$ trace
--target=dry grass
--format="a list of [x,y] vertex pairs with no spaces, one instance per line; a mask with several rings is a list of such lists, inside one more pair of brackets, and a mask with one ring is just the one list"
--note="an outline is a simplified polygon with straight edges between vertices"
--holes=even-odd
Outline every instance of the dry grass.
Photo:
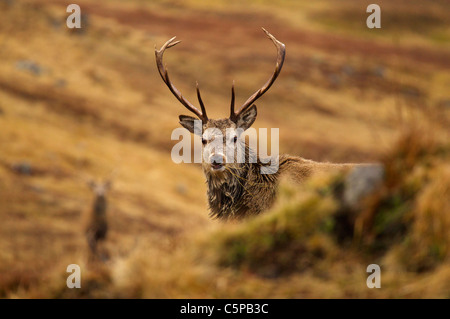
[[[69,32],[65,25],[67,1],[23,1],[0,1],[0,219],[0,297],[282,297],[449,297],[449,277],[449,173],[447,151],[449,116],[449,26],[443,16],[449,5],[439,0],[424,8],[419,1],[384,2],[387,26],[375,35],[369,30],[354,28],[356,15],[365,19],[365,6],[355,1],[344,1],[341,8],[331,1],[238,1],[114,1],[78,2],[89,20],[83,32]],[[167,52],[167,61],[173,81],[189,100],[195,102],[195,82],[198,78],[211,117],[224,117],[228,112],[231,81],[236,80],[238,104],[257,89],[273,71],[274,49],[261,31],[262,25],[287,45],[287,59],[281,75],[269,93],[258,102],[259,117],[254,127],[280,127],[280,151],[320,160],[343,162],[372,162],[383,158],[389,171],[384,191],[379,193],[363,214],[367,220],[375,220],[380,208],[405,214],[408,235],[373,253],[371,245],[375,237],[388,235],[369,223],[358,247],[342,246],[331,237],[328,220],[334,214],[336,202],[316,195],[313,184],[300,190],[286,185],[275,211],[242,225],[224,225],[207,218],[204,179],[198,166],[191,164],[176,165],[170,160],[171,132],[177,125],[177,115],[185,113],[160,80],[155,67],[153,48],[175,35],[184,43]],[[86,265],[86,246],[79,217],[91,206],[92,196],[84,181],[86,176],[103,178],[114,168],[118,171],[110,198],[110,233],[106,245],[112,259],[105,265]],[[372,257],[390,269],[383,277],[383,290],[367,290],[365,267]],[[83,270],[83,288],[77,292],[65,286],[67,264],[79,263]],[[401,142],[394,144],[405,127],[413,127],[430,134],[404,134]],[[239,253],[241,244],[249,247],[245,254]]]

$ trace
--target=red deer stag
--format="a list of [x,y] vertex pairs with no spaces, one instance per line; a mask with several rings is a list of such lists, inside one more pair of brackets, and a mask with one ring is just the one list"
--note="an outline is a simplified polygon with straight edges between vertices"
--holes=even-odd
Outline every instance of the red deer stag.
[[[332,169],[341,169],[351,167],[356,164],[343,164],[321,163],[294,156],[284,154],[272,159],[277,163],[277,170],[269,174],[260,173],[269,161],[261,159],[242,137],[241,134],[253,124],[257,115],[257,108],[253,103],[268,91],[279,75],[285,59],[285,45],[264,29],[263,30],[274,44],[277,50],[277,59],[274,73],[264,85],[245,101],[239,109],[235,112],[235,101],[234,82],[231,91],[231,102],[230,117],[221,119],[209,119],[206,113],[206,109],[201,98],[198,83],[197,84],[197,95],[201,110],[189,102],[172,83],[163,62],[163,55],[166,49],[174,46],[179,43],[174,37],[166,42],[159,50],[155,49],[157,68],[163,80],[175,97],[190,111],[199,118],[183,115],[179,116],[180,124],[192,133],[202,135],[203,155],[202,166],[207,182],[207,195],[210,212],[210,216],[222,219],[235,219],[258,214],[268,209],[274,201],[277,187],[280,177],[283,173],[287,173],[299,182],[303,181],[314,172]],[[217,141],[223,142],[222,149],[229,150],[230,144],[233,148],[234,160],[228,160],[224,153],[217,151]],[[237,160],[238,154],[245,157],[245,161]],[[196,130],[196,123],[201,122],[201,126]]]

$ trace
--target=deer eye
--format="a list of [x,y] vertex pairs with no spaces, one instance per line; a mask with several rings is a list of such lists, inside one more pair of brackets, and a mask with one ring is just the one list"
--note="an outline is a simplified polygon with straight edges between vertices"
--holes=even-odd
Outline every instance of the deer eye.
[[207,142],[205,138],[202,138],[202,144],[205,145],[207,144]]
[[237,141],[237,136],[234,136],[233,138],[233,142],[236,143]]

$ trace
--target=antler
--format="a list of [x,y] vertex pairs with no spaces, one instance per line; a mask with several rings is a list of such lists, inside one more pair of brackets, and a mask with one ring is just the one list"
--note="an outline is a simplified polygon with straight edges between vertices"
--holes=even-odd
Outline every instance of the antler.
[[237,112],[234,112],[234,102],[235,98],[234,87],[234,82],[232,88],[232,96],[230,118],[232,121],[236,121],[239,115],[249,108],[252,104],[266,92],[272,85],[278,76],[282,68],[284,62],[285,56],[285,45],[279,41],[272,35],[266,30],[263,27],[262,29],[266,34],[273,42],[277,49],[277,58],[275,70],[271,78],[258,90],[251,96],[245,102]]
[[201,111],[194,106],[187,100],[185,99],[181,93],[172,83],[169,78],[167,70],[164,66],[163,61],[163,57],[164,51],[168,48],[172,47],[181,42],[179,41],[174,41],[176,37],[174,37],[169,40],[162,46],[160,50],[157,50],[155,45],[155,53],[158,70],[163,80],[169,88],[173,94],[187,109],[197,115],[197,117],[203,121],[203,122],[207,122],[208,120],[205,107],[202,101],[200,94],[198,83],[196,84],[197,96],[201,107]]

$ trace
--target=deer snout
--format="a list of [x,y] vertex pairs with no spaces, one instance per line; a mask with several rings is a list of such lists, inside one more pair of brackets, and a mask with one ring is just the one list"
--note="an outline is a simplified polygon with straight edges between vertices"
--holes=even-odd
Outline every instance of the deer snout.
[[224,155],[222,154],[212,154],[209,159],[209,163],[211,164],[213,170],[220,170],[224,169],[224,165],[226,161],[226,159]]

